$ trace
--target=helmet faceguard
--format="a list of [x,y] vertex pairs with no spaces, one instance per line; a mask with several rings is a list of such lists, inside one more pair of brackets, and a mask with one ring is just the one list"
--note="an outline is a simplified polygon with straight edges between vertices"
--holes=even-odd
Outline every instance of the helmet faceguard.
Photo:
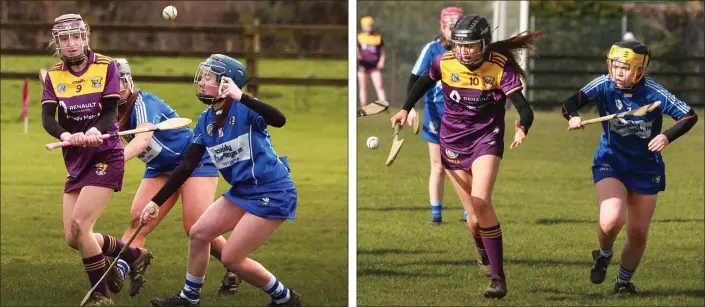
[[[632,40],[617,43],[612,46],[607,57],[608,70],[610,78],[615,82],[615,87],[619,89],[630,89],[636,84],[642,80],[645,74],[649,61],[650,53],[647,47],[642,42]],[[620,73],[624,74],[622,77]]]
[[[476,65],[481,63],[488,44],[490,43],[491,37],[490,24],[486,19],[478,15],[470,14],[462,17],[456,22],[452,30],[451,35],[452,49],[457,60],[461,63],[467,65]],[[472,52],[472,49],[480,49],[476,52]],[[473,46],[479,46],[479,48],[473,48]]]
[[55,55],[58,55],[67,65],[71,66],[80,64],[86,59],[90,49],[88,42],[89,40],[88,27],[83,21],[81,16],[77,14],[64,14],[55,19],[52,31],[53,42],[55,46]]
[[[194,84],[200,88],[197,94],[198,99],[205,104],[210,105],[224,100],[221,96],[222,94],[223,76],[231,78],[236,85],[240,88],[244,86],[246,78],[246,69],[240,62],[230,57],[220,54],[214,54],[205,61],[200,63],[194,78]],[[209,88],[217,88],[217,96],[207,94],[206,92],[210,92]]]
[[124,100],[122,98],[124,92],[129,91],[131,96],[134,91],[134,83],[133,81],[130,67],[126,59],[122,58],[116,58],[112,61],[114,61],[119,72],[121,84],[125,87],[120,92],[121,98],[119,102],[119,105],[126,103],[130,96]]

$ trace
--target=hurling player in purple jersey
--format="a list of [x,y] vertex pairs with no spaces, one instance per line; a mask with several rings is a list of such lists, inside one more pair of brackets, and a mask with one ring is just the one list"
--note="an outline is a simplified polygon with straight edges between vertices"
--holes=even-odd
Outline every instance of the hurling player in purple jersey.
[[507,288],[503,266],[502,232],[491,202],[491,196],[504,150],[505,103],[508,99],[520,113],[520,119],[514,123],[515,136],[510,148],[520,146],[533,121],[533,111],[521,92],[523,88],[521,78],[525,77],[525,73],[516,61],[515,52],[522,49],[533,50],[535,39],[544,33],[539,31],[491,43],[491,30],[489,22],[481,16],[470,14],[460,18],[454,26],[451,34],[452,50],[436,57],[431,64],[429,75],[419,78],[411,89],[404,106],[391,120],[393,126],[398,122],[404,124],[409,112],[417,100],[438,81],[442,82],[445,106],[439,133],[442,163],[468,214],[467,225],[474,238],[477,249],[486,251],[491,269],[489,286],[483,296],[490,298],[502,298],[507,294]]
[[[123,145],[117,137],[103,141],[100,136],[105,133],[113,133],[119,131],[116,120],[120,86],[118,71],[111,58],[93,52],[89,46],[89,28],[78,14],[66,14],[55,18],[50,45],[62,60],[50,69],[44,81],[42,100],[42,123],[45,130],[52,136],[62,141],[71,141],[72,147],[63,147],[63,158],[68,174],[64,188],[63,203],[63,222],[65,239],[69,246],[79,251],[90,282],[90,288],[96,285],[105,272],[109,263],[126,244],[108,235],[93,232],[93,228],[113,193],[121,190],[124,171]],[[114,266],[108,276],[99,284],[86,303],[89,306],[112,304],[109,290],[116,294],[122,289],[123,279],[118,266]],[[120,257],[133,272],[143,275],[153,255],[145,249],[129,247]],[[58,111],[58,122],[56,116],[57,107]]]
[[368,16],[362,18],[360,22],[363,32],[357,35],[357,41],[358,76],[359,88],[359,97],[362,107],[367,106],[367,76],[371,79],[379,100],[386,101],[386,95],[383,87],[381,71],[384,67],[386,53],[384,47],[384,42],[380,33],[373,30],[374,20],[372,17]]

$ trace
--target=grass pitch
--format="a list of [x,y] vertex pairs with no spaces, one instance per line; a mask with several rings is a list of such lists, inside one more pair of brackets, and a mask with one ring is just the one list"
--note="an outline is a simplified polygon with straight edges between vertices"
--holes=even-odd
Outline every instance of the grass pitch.
[[[280,129],[270,127],[274,145],[279,155],[288,155],[292,170],[292,177],[298,188],[299,202],[296,220],[284,224],[252,257],[270,270],[284,283],[301,294],[307,306],[347,305],[347,87],[266,86],[260,88],[260,98],[281,109],[287,117],[287,125]],[[31,82],[30,134],[24,135],[22,122],[18,121],[22,80],[2,80],[1,87],[1,154],[1,252],[2,264],[0,289],[2,293],[0,305],[6,306],[77,305],[90,287],[78,253],[67,246],[64,239],[61,216],[62,190],[66,173],[60,152],[47,152],[42,145],[55,141],[41,127],[41,85],[36,77]],[[151,298],[175,295],[182,288],[185,277],[188,238],[183,231],[180,201],[176,207],[147,239],[146,246],[154,252],[155,258],[147,273],[147,283],[139,296],[130,298],[128,290],[113,296],[116,305],[131,306],[149,306]],[[144,170],[144,164],[136,159],[127,163],[123,191],[115,194],[94,229],[120,238],[130,221],[130,207]],[[260,63],[261,76],[344,78],[348,74],[346,61],[265,60]],[[225,269],[212,257],[202,294],[201,306],[217,305],[260,306],[268,304],[270,298],[261,290],[244,282],[239,293],[231,297],[215,296]],[[195,98],[196,88],[193,84],[149,83],[137,82],[137,86],[162,98],[182,116],[196,120],[206,106]],[[128,58],[135,74],[174,74],[193,75],[202,59]],[[10,57],[2,56],[2,71],[38,71],[41,67],[48,68],[59,60],[51,57]],[[221,177],[218,194],[229,188]]]
[[[558,112],[537,112],[528,137],[519,148],[509,150],[514,131],[513,125],[518,116],[512,107],[506,117],[505,153],[493,195],[493,204],[503,228],[505,267],[509,293],[503,300],[487,300],[482,295],[490,280],[480,275],[474,259],[474,242],[459,220],[463,217],[463,210],[450,181],[446,180],[443,216],[446,223],[433,229],[425,224],[431,216],[428,194],[429,159],[427,143],[405,126],[401,134],[407,141],[391,167],[383,166],[393,139],[389,118],[398,110],[391,109],[388,113],[358,119],[357,184],[358,306],[450,306],[491,305],[568,306],[603,305],[616,306],[703,305],[705,296],[704,274],[703,145],[704,120],[700,120],[690,132],[667,147],[663,153],[667,171],[667,190],[660,194],[644,257],[633,279],[640,293],[631,297],[616,296],[612,292],[625,235],[621,233],[615,244],[615,255],[604,284],[594,286],[589,280],[590,252],[598,247],[596,229],[598,214],[590,168],[601,131],[600,125],[592,125],[581,131],[566,131],[567,123]],[[365,140],[372,135],[380,137],[380,148],[372,151],[365,146]],[[666,116],[664,127],[670,127],[674,121]]]

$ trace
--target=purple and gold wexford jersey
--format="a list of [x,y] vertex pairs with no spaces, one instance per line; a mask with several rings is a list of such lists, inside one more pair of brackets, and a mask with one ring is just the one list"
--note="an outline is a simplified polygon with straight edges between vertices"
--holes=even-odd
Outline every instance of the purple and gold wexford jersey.
[[357,47],[363,59],[359,62],[373,64],[375,65],[379,62],[381,54],[381,50],[384,46],[384,43],[380,34],[372,32],[374,33],[362,33],[358,34],[357,41]]
[[[71,133],[85,132],[96,124],[101,114],[103,98],[119,98],[120,83],[118,71],[111,58],[90,51],[87,58],[88,64],[84,70],[79,72],[73,72],[62,62],[55,64],[49,71],[45,80],[42,98],[42,104],[51,103],[58,104],[58,123],[66,130]],[[62,147],[65,165],[70,176],[78,176],[84,168],[88,166],[95,155],[107,150],[117,149],[122,150],[123,146],[119,138],[105,139],[99,147]],[[108,129],[107,133],[119,132],[117,121]]]
[[429,74],[430,78],[436,81],[441,80],[444,98],[445,110],[440,129],[440,141],[442,146],[462,154],[469,154],[478,143],[486,141],[488,136],[494,136],[489,142],[503,142],[504,130],[505,101],[508,95],[523,88],[520,77],[512,65],[507,65],[507,57],[495,52],[487,52],[483,63],[476,70],[471,70],[465,65],[457,61],[452,51],[448,51],[436,57],[431,64]]

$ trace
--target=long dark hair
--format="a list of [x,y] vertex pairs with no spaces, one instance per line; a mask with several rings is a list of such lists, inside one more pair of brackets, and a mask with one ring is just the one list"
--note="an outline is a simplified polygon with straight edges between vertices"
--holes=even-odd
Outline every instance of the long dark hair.
[[526,80],[527,76],[526,71],[517,63],[522,49],[528,50],[528,57],[536,57],[536,45],[535,40],[539,37],[544,36],[546,32],[529,30],[516,35],[508,39],[489,43],[486,49],[487,52],[493,51],[502,54],[508,58],[507,64],[511,62],[522,79]]
[[139,88],[135,87],[125,103],[118,106],[118,118],[119,130],[122,131],[128,130],[128,125],[132,110],[133,109],[137,99],[138,98]]

